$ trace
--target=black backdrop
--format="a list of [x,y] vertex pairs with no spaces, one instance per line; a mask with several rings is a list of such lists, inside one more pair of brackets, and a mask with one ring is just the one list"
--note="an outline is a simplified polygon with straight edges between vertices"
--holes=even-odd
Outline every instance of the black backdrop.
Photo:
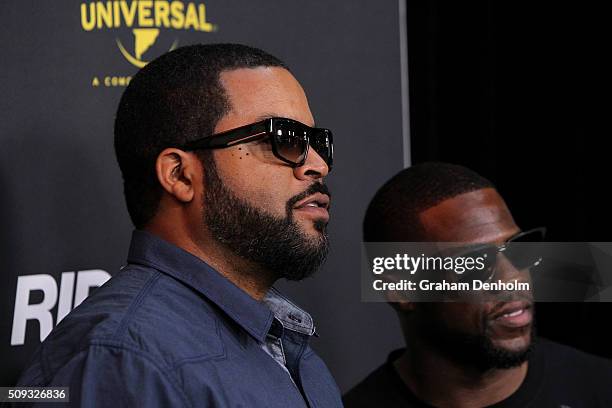
[[[605,12],[592,2],[472,2],[446,2],[434,0],[425,2],[408,1],[408,35],[412,163],[430,160],[448,161],[468,166],[491,179],[505,198],[519,225],[523,228],[547,226],[549,241],[609,241],[611,227],[609,183],[610,173],[609,140],[611,133],[602,109],[609,96],[603,92],[604,72],[602,64],[609,53],[609,37],[603,34]],[[539,304],[537,311],[539,331],[544,335],[589,351],[612,357],[612,334],[606,329],[611,319],[611,304],[548,304]]]

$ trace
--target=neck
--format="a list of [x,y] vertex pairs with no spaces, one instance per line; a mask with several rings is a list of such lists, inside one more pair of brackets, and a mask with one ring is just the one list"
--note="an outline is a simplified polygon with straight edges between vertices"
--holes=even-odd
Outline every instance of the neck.
[[488,406],[503,400],[513,394],[520,386],[525,378],[528,366],[527,361],[518,367],[507,369],[492,369],[484,371],[471,367],[463,366],[449,360],[435,351],[429,346],[412,342],[401,357],[393,363],[395,368],[403,381],[418,398],[431,405],[438,407],[468,408]]
[[212,238],[208,232],[195,239],[195,235],[186,234],[183,229],[160,222],[154,222],[144,228],[145,230],[171,243],[204,261],[219,273],[254,299],[261,301],[274,283],[275,279],[272,274],[250,261],[235,254]]

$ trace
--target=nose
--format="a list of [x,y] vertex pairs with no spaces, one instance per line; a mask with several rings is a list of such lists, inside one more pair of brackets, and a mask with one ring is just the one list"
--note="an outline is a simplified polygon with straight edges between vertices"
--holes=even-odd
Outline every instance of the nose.
[[305,163],[301,166],[294,168],[294,173],[295,177],[301,180],[315,180],[326,177],[329,172],[329,168],[327,164],[319,154],[310,146],[308,152],[307,157]]

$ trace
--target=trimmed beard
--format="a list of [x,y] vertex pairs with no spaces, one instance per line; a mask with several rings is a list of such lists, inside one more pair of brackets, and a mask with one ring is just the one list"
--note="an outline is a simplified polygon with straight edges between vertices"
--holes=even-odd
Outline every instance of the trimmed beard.
[[[484,372],[493,369],[508,369],[517,367],[528,360],[535,347],[536,329],[534,320],[531,325],[530,332],[530,343],[522,349],[516,350],[509,350],[495,345],[486,333],[471,334],[449,328],[434,317],[421,322],[421,329],[424,334],[426,341],[448,359],[467,367],[474,367]],[[486,327],[486,322],[482,321],[483,327]]]
[[293,206],[299,201],[317,192],[331,196],[327,186],[319,182],[315,182],[305,191],[289,199],[286,205],[286,217],[278,217],[252,205],[237,196],[225,186],[218,174],[213,154],[206,154],[202,159],[205,175],[204,180],[203,219],[214,239],[239,256],[255,263],[263,269],[272,273],[275,279],[283,278],[298,281],[312,275],[324,262],[330,249],[327,231],[327,222],[320,220],[313,221],[318,236],[310,238],[293,218]]

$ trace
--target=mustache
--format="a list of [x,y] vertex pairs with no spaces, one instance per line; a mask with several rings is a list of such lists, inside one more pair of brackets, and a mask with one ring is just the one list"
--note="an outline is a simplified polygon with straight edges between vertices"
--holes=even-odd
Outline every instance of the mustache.
[[304,191],[294,196],[288,200],[286,206],[287,214],[291,214],[292,210],[296,203],[305,198],[316,193],[321,193],[327,195],[330,199],[330,208],[331,206],[331,193],[327,185],[320,182],[314,182]]

